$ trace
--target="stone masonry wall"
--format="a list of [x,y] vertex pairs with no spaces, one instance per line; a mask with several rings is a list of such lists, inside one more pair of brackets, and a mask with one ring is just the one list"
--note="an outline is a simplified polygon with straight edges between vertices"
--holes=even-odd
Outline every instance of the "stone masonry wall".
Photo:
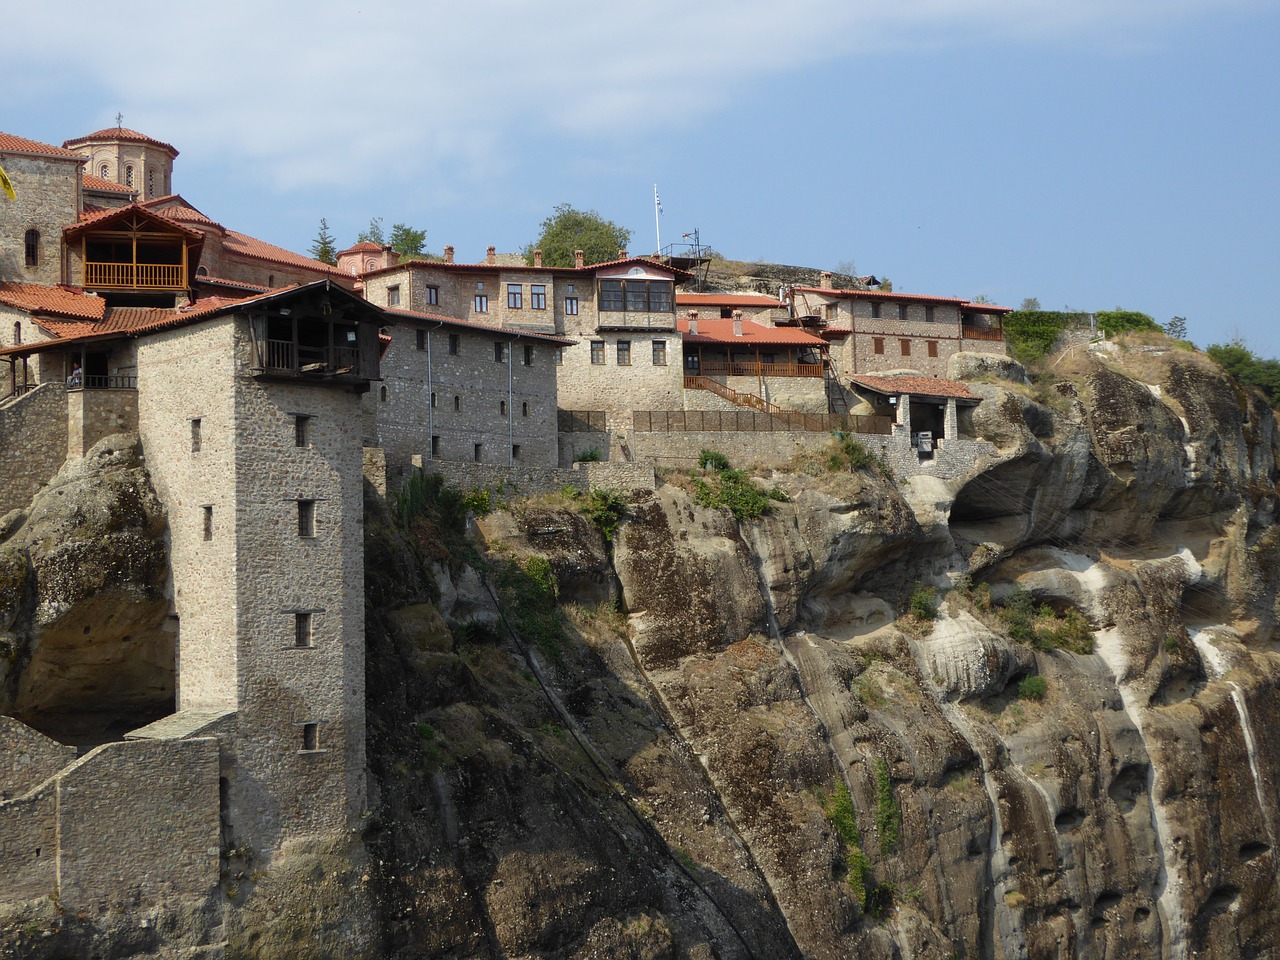
[[172,898],[207,895],[218,882],[220,865],[219,748],[217,739],[206,739],[114,742],[98,747],[58,777],[58,831],[59,891],[64,905],[76,909],[98,904],[155,903]]
[[[360,395],[350,387],[318,381],[271,381],[245,376],[252,364],[247,322],[237,327],[234,438],[236,524],[237,700],[235,751],[236,774],[230,782],[230,808],[237,839],[265,852],[299,837],[341,833],[356,826],[365,807],[363,484],[363,437]],[[303,503],[313,512],[312,530],[304,530],[299,518]],[[310,631],[299,640],[298,615],[310,616]],[[297,416],[306,416],[306,437],[298,444]],[[314,725],[314,741],[308,741],[308,725]]]
[[[564,348],[558,386],[560,407],[567,409],[605,409],[611,417],[622,416],[628,419],[630,411],[637,409],[680,409],[684,392],[680,334],[673,332],[642,333],[638,331],[621,332],[609,331],[584,337],[578,344]],[[620,341],[630,343],[630,365],[618,364],[618,345]],[[666,364],[654,364],[654,340],[665,343]],[[595,354],[603,363],[592,363],[592,341],[603,343],[603,351]]]
[[652,488],[655,482],[652,464],[615,461],[604,463],[580,463],[568,468],[511,468],[482,464],[459,462],[432,461],[421,464],[426,472],[443,477],[450,485],[466,490],[478,488],[496,492],[501,497],[525,497],[558,492],[567,487],[582,491],[594,488],[619,489]]
[[153,904],[166,898],[205,895],[217,884],[219,873],[219,748],[214,738],[177,741],[124,741],[105,744],[67,766],[27,795],[0,803],[0,900],[16,900],[57,895],[65,908],[82,909],[128,903]]
[[23,795],[76,759],[76,749],[53,740],[12,717],[0,716],[0,801]]
[[174,611],[179,619],[179,675],[177,679],[177,707],[235,706],[237,683],[236,539],[235,461],[233,455],[235,409],[233,400],[232,319],[223,318],[143,338],[138,342],[138,427],[149,473],[168,516]]
[[95,443],[111,434],[137,431],[137,394],[135,390],[122,389],[69,390],[67,395],[68,439],[67,457],[80,458]]
[[[389,472],[398,477],[408,470],[413,457],[475,461],[478,443],[480,463],[507,464],[514,460],[534,466],[554,466],[557,461],[557,388],[554,343],[516,337],[508,331],[484,331],[403,320],[392,329],[392,340],[381,363],[383,381],[365,396],[365,407],[375,409],[379,445],[385,450]],[[457,354],[450,353],[451,337],[457,337]],[[502,360],[497,360],[496,344],[501,344]]]
[[[56,284],[62,281],[62,227],[77,223],[80,185],[80,161],[71,158],[33,157],[0,152],[0,162],[13,184],[17,199],[12,201],[5,197],[0,226],[0,280],[31,283]],[[26,266],[25,236],[28,229],[37,229],[40,235],[38,264],[32,267]]]
[[67,458],[68,442],[67,392],[61,383],[49,383],[0,405],[0,515],[27,505],[37,490],[52,479]]
[[[40,342],[51,339],[39,329],[34,318],[26,312],[0,303],[0,347],[17,346],[19,336],[23,344]],[[33,354],[26,361],[26,383],[31,386],[44,382],[44,378],[61,380],[65,378],[61,357],[47,358],[42,354]],[[24,383],[24,371],[22,359],[17,359],[12,368],[7,361],[0,361],[0,399],[18,389]]]

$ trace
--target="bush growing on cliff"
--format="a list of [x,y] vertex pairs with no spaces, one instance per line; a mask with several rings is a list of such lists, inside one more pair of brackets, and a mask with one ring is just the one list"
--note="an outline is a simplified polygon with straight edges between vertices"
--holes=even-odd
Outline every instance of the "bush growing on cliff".
[[446,483],[441,476],[427,474],[419,468],[411,474],[394,496],[395,515],[402,529],[413,534],[418,543],[434,559],[447,563],[455,569],[463,563],[479,563],[478,553],[466,535],[470,505],[465,494]]
[[1043,700],[1047,692],[1047,681],[1042,675],[1034,674],[1021,679],[1018,688],[1018,695],[1020,699],[1038,701]]
[[1047,605],[1036,606],[1031,594],[1019,589],[1007,596],[998,612],[1010,638],[1018,642],[1026,643],[1043,650],[1064,649],[1077,654],[1092,654],[1094,643],[1092,631],[1087,619],[1078,610],[1070,609],[1060,615]]
[[909,600],[908,610],[911,615],[919,620],[932,621],[936,619],[938,614],[938,605],[936,593],[933,587],[918,583]]
[[874,888],[871,875],[871,865],[861,845],[861,839],[856,820],[856,813],[848,787],[841,782],[832,793],[821,798],[823,810],[838,837],[847,869],[846,880],[859,907],[865,910],[869,893]]
[[584,512],[587,517],[601,532],[607,541],[612,541],[626,512],[626,499],[616,491],[596,489],[590,491],[584,498]]
[[699,460],[699,465],[711,472],[708,480],[694,475],[691,479],[695,501],[704,506],[727,509],[739,520],[753,520],[773,512],[773,502],[785,502],[790,499],[780,488],[764,489],[752,481],[744,471],[732,468],[727,457],[717,451],[703,450]]
[[877,801],[875,817],[875,823],[882,853],[887,854],[899,843],[901,829],[901,813],[895,796],[888,766],[883,759],[877,758],[875,762],[875,772],[877,787]]
[[1095,314],[1098,327],[1110,337],[1120,333],[1135,331],[1163,331],[1162,327],[1149,315],[1136,311],[1126,310],[1118,307],[1112,311],[1100,311]]
[[849,434],[836,433],[834,446],[828,456],[827,466],[832,472],[848,470],[873,470],[892,480],[893,472],[883,456],[873,453],[867,447]]

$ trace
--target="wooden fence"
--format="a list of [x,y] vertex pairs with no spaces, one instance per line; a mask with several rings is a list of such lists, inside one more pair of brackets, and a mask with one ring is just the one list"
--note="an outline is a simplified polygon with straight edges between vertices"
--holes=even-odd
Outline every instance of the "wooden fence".
[[562,433],[603,432],[607,430],[607,418],[606,411],[579,411],[558,409],[558,431]]
[[822,415],[793,412],[765,413],[749,410],[733,411],[633,411],[633,425],[635,432],[779,432],[790,431],[823,432],[834,431],[878,435],[891,435],[892,418],[880,416],[837,415]]

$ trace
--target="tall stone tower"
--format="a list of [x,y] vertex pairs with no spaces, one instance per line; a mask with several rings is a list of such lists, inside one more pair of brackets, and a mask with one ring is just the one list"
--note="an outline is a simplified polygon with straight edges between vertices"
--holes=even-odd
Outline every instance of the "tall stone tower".
[[137,190],[143,200],[172,193],[172,165],[179,152],[172,146],[131,129],[117,126],[66,141],[63,146],[87,158],[87,173]]

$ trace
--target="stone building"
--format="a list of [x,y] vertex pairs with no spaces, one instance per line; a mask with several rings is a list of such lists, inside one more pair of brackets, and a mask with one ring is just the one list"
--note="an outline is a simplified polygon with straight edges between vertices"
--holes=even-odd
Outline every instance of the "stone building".
[[492,464],[553,467],[558,464],[557,417],[557,358],[575,341],[547,334],[481,325],[436,314],[393,309],[386,312],[396,320],[382,359],[382,385],[364,398],[376,425],[376,438],[393,477],[404,473],[416,459],[463,461]]
[[[816,330],[831,343],[831,354],[844,378],[857,374],[908,370],[929,376],[945,376],[948,358],[961,351],[1006,354],[1001,320],[1012,308],[948,297],[869,290],[840,290],[826,285],[817,287],[794,287],[790,292],[793,318],[799,323]],[[830,274],[823,274],[824,284],[829,284]]]
[[674,285],[690,275],[644,258],[621,256],[616,260],[586,266],[580,253],[575,267],[544,267],[537,252],[532,265],[504,263],[491,246],[483,263],[456,263],[452,247],[445,247],[443,261],[409,260],[363,273],[365,295],[373,302],[391,309],[422,312],[480,326],[565,338],[556,356],[558,404],[563,410],[602,410],[610,417],[624,419],[636,408],[681,409],[684,394],[674,295]]
[[[327,280],[238,300],[207,298],[190,307],[108,308],[93,318],[93,296],[62,290],[59,319],[42,312],[43,337],[0,349],[0,358],[43,356],[44,380],[0,405],[0,466],[6,498],[15,479],[49,471],[109,434],[135,430],[168,519],[172,624],[176,637],[173,713],[159,722],[104,743],[75,767],[74,777],[93,780],[95,756],[117,791],[148,791],[147,765],[177,765],[183,791],[213,803],[172,804],[150,829],[173,832],[171,857],[197,866],[178,872],[196,886],[217,882],[219,843],[245,847],[266,858],[293,839],[340,835],[357,826],[365,807],[364,766],[363,429],[361,398],[379,378],[380,330],[392,321],[383,311]],[[80,820],[41,799],[73,773],[50,760],[44,785],[0,804],[0,847],[35,862],[45,841],[58,859],[83,856],[72,838],[91,845],[110,810],[80,810]],[[98,386],[89,378],[70,384],[51,374],[92,353],[100,354],[108,370],[133,370]],[[41,738],[15,721],[0,726],[6,749]],[[61,440],[46,463],[13,462],[12,449],[47,451]],[[67,888],[80,906],[110,899],[110,891]],[[0,893],[21,893],[30,878],[0,879]],[[218,840],[219,805],[229,832]],[[24,500],[0,504],[0,513]],[[84,301],[78,317],[71,301]]]
[[677,292],[676,297],[677,310],[683,317],[690,310],[696,310],[702,319],[732,319],[735,313],[740,313],[743,319],[770,326],[787,325],[790,321],[789,304],[784,300],[760,294],[715,292],[709,293],[697,293]]

